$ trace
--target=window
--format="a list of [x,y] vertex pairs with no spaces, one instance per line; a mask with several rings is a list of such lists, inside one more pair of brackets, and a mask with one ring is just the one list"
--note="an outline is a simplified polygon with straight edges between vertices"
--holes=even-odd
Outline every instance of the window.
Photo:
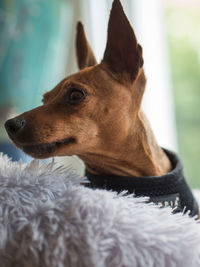
[[166,1],[165,10],[165,18],[167,31],[169,52],[170,57],[173,89],[173,93],[175,102],[176,120],[179,152],[184,164],[186,175],[191,186],[196,188],[200,188],[200,170],[199,166],[200,154],[200,36],[199,32],[200,24],[200,2],[198,1],[184,0],[186,1]]

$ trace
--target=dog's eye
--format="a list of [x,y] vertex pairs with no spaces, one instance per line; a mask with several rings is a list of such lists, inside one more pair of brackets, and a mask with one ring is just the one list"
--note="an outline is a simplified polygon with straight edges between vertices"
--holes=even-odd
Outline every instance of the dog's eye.
[[86,93],[84,90],[75,88],[70,88],[72,89],[69,89],[67,94],[68,96],[68,102],[71,104],[77,104],[84,100],[87,94]]

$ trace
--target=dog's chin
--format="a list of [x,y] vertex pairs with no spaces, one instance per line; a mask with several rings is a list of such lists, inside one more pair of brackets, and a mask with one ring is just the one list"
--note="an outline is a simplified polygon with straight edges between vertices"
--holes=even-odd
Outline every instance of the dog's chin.
[[61,148],[65,146],[70,146],[68,145],[76,143],[76,139],[72,137],[68,138],[63,140],[50,143],[46,143],[31,145],[25,145],[20,148],[27,154],[35,158],[42,159],[48,158],[53,156],[57,156],[58,152]]

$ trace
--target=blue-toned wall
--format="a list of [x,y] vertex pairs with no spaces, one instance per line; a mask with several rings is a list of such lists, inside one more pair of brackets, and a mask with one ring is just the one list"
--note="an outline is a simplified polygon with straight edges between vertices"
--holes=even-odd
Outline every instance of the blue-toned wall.
[[1,42],[0,47],[0,151],[8,152],[8,149],[5,150],[5,145],[11,146],[3,128],[3,123],[11,113],[20,113],[32,108],[41,103],[42,93],[52,88],[63,77],[65,66],[68,62],[64,60],[67,56],[67,43],[69,40],[69,34],[72,14],[70,1],[64,0],[0,0],[0,38]]

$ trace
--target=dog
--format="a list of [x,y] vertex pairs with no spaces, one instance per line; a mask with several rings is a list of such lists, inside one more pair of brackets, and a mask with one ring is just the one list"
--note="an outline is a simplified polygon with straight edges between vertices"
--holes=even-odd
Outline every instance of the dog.
[[[184,179],[182,184],[185,191],[181,193],[176,187],[168,177],[178,165],[181,168],[178,160],[174,154],[159,147],[146,117],[141,108],[141,104],[146,82],[143,66],[142,48],[138,41],[119,0],[113,0],[108,26],[107,41],[106,47],[102,61],[98,64],[86,37],[82,23],[78,21],[77,28],[76,44],[77,60],[80,71],[64,79],[52,90],[44,94],[42,105],[7,121],[5,127],[9,136],[15,145],[34,158],[46,158],[56,156],[64,156],[77,155],[83,160],[86,166],[87,174],[94,187],[102,187],[119,191],[124,188],[138,195],[149,195],[152,201],[172,203],[171,205],[191,210],[193,215],[198,213],[198,208],[191,192]],[[185,192],[189,195],[191,205],[183,201]],[[156,178],[160,177],[163,182],[163,189],[160,184],[155,184]],[[169,191],[165,190],[169,184],[173,186]],[[141,194],[136,183],[139,183],[139,188],[143,188]],[[155,193],[158,187],[162,194]],[[132,181],[137,181],[133,186]],[[146,180],[145,186],[141,185]]]

